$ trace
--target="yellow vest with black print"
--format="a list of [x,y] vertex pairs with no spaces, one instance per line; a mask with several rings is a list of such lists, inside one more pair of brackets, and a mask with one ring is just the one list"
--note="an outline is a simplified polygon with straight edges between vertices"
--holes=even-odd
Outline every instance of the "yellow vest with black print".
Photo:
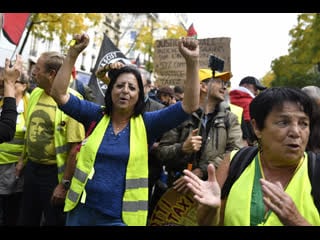
[[[243,172],[233,185],[227,198],[224,216],[224,226],[250,226],[250,218],[251,196],[253,185],[255,172],[255,168],[256,161],[252,161],[249,165]],[[311,185],[308,174],[308,157],[306,153],[302,164],[296,172],[286,188],[285,192],[290,195],[300,213],[310,224],[318,226],[320,225],[320,217],[317,209],[313,201],[311,193]],[[259,224],[259,226],[281,226],[283,225],[274,212],[272,212],[264,222]]]
[[[148,150],[146,130],[142,116],[140,115],[137,117],[132,117],[130,120],[130,154],[126,173],[125,190],[123,198],[122,211],[123,222],[129,226],[146,226],[148,205]],[[105,115],[100,121],[90,136],[83,141],[80,151],[77,157],[77,163],[74,175],[71,182],[71,185],[66,197],[64,211],[71,211],[78,203],[81,196],[81,202],[84,203],[86,198],[85,187],[88,179],[92,179],[94,172],[94,164],[97,152],[109,123],[110,117]]]
[[[8,164],[18,162],[19,158],[24,147],[24,140],[26,127],[25,120],[26,122],[27,112],[27,107],[30,95],[28,94],[30,93],[25,93],[25,94],[21,100],[23,104],[23,112],[20,112],[17,107],[18,114],[16,123],[16,129],[14,137],[11,141],[0,144],[0,164]],[[0,102],[0,107],[2,107],[3,103],[3,98]]]
[[[61,182],[63,175],[68,154],[70,147],[66,140],[66,126],[61,126],[61,122],[67,122],[67,118],[71,118],[57,107],[56,109],[54,123],[54,140],[56,155],[56,159],[58,171],[58,181]],[[28,126],[31,114],[40,98],[43,93],[45,94],[44,90],[38,87],[32,90],[29,102],[28,107],[27,119],[26,124]],[[82,100],[82,96],[79,93],[69,87],[67,91],[78,97]],[[26,147],[24,147],[24,156],[27,155],[26,151]],[[23,160],[26,161],[26,159]]]

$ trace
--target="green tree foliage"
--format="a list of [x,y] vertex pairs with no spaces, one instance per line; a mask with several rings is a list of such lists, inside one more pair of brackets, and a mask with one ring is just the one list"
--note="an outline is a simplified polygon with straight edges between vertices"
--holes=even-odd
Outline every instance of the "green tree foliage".
[[275,59],[272,63],[272,70],[274,74],[274,79],[271,84],[273,86],[291,86],[302,87],[308,85],[315,85],[320,86],[320,77],[319,73],[320,61],[320,14],[299,14],[297,24],[289,33],[292,38],[290,43],[289,54]]
[[270,71],[261,79],[261,83],[265,86],[269,87],[271,86],[273,79],[274,81],[275,76],[273,72],[274,71]]
[[98,13],[34,13],[31,17],[31,30],[32,34],[41,39],[48,40],[52,40],[59,35],[60,45],[61,47],[65,46],[72,37],[76,33],[86,32],[89,28],[99,25],[104,14]]

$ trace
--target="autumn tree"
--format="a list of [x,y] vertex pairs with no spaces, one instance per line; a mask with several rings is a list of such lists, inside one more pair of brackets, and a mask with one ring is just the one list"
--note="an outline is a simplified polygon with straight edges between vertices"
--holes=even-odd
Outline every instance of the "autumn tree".
[[170,39],[178,39],[182,37],[187,35],[187,31],[186,30],[183,26],[179,25],[169,25],[169,27],[167,27],[167,31],[166,36],[165,38]]
[[292,38],[290,43],[289,54],[285,56],[282,56],[274,60],[271,65],[275,76],[274,80],[272,82],[272,86],[284,86],[282,85],[291,86],[302,87],[306,85],[320,85],[319,77],[320,63],[320,37],[319,33],[320,27],[320,14],[302,14],[298,16],[298,22],[295,28],[291,29],[289,33]]
[[41,39],[48,40],[52,40],[59,35],[60,46],[63,50],[63,48],[71,38],[74,34],[78,33],[85,32],[91,27],[98,26],[101,22],[102,17],[103,19],[103,14],[99,13],[34,13],[31,17],[31,31],[34,36]]
[[265,86],[270,87],[272,83],[273,79],[274,81],[275,76],[273,72],[274,71],[270,71],[261,79],[261,83]]

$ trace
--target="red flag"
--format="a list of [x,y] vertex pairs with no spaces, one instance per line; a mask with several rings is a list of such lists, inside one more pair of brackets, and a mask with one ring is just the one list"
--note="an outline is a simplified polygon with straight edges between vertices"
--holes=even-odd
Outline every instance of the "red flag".
[[193,38],[197,39],[197,33],[194,27],[193,22],[188,29],[187,33],[187,37],[195,37]]
[[3,13],[3,26],[2,28],[4,36],[14,45],[18,45],[19,42],[26,26],[30,13]]

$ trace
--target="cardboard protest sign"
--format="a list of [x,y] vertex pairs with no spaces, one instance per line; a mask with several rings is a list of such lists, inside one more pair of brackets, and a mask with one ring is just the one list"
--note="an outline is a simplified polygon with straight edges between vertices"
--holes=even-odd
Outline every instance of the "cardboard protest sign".
[[149,226],[197,226],[196,214],[197,204],[193,197],[192,193],[183,194],[178,192],[172,188],[169,188],[162,196],[157,203],[152,214],[150,219]]
[[[186,76],[186,66],[185,61],[178,49],[178,39],[163,39],[155,41],[154,64],[154,75],[158,86],[168,85],[173,86],[178,85],[183,86]],[[213,38],[199,39],[200,55],[200,68],[208,68],[209,58],[210,55],[214,55],[224,60],[224,71],[231,71],[231,54],[230,43],[231,39],[226,37],[219,38]]]

